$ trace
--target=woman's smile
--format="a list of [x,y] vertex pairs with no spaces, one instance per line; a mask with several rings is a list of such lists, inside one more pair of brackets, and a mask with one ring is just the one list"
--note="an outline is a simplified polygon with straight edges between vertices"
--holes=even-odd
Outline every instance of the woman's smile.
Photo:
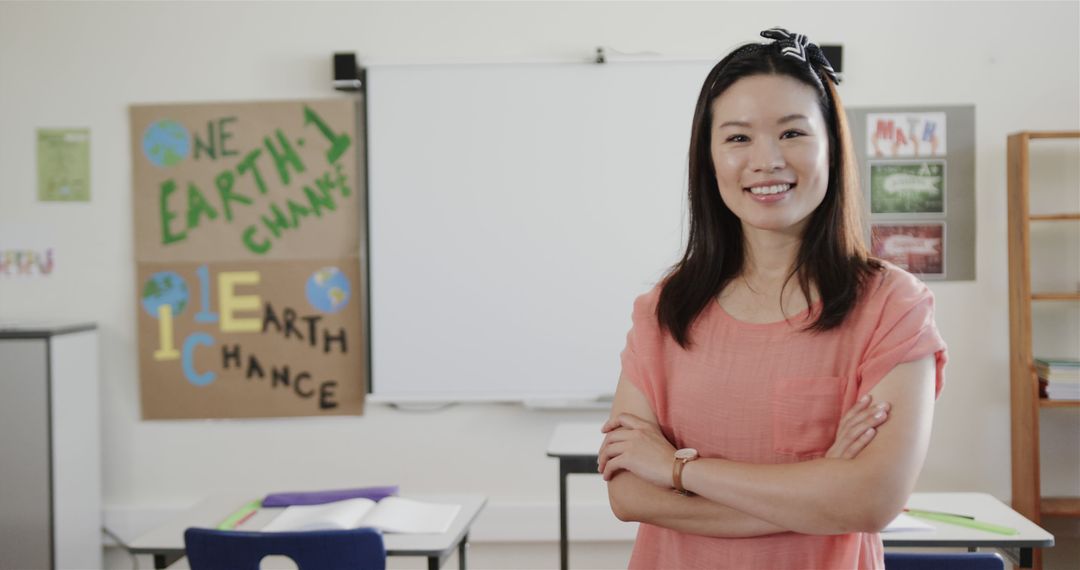
[[753,185],[743,190],[748,192],[755,201],[763,203],[773,203],[783,199],[796,187],[795,183],[769,181],[762,183]]

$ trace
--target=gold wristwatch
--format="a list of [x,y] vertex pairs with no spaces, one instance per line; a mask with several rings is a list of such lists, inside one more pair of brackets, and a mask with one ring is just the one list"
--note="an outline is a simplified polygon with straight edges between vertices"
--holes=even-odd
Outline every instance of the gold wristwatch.
[[697,450],[692,448],[684,448],[674,451],[673,480],[673,486],[677,493],[685,496],[691,494],[682,486],[682,472],[686,464],[691,461],[698,459],[699,455]]

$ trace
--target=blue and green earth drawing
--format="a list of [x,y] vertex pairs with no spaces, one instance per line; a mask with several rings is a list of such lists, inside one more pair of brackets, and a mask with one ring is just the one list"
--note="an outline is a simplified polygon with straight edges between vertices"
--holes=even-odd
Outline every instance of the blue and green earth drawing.
[[309,302],[316,310],[325,313],[336,313],[345,307],[349,300],[351,293],[350,281],[337,267],[324,267],[315,272],[308,280],[306,286],[306,295]]
[[151,124],[144,134],[142,142],[142,147],[145,155],[153,164],[159,167],[167,167],[175,165],[184,160],[189,154],[191,147],[191,141],[189,133],[185,127],[178,122],[166,119],[157,121]]
[[148,279],[143,287],[141,295],[143,308],[154,318],[158,318],[158,311],[161,306],[167,305],[171,306],[173,316],[181,314],[188,304],[189,298],[188,286],[181,276],[171,271],[163,271],[155,274]]

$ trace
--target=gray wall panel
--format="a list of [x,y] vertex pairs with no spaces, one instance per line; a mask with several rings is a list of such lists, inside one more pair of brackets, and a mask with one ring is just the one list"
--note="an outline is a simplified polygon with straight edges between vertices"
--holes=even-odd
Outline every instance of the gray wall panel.
[[0,341],[0,459],[0,568],[47,568],[51,566],[50,483],[46,339],[8,340]]

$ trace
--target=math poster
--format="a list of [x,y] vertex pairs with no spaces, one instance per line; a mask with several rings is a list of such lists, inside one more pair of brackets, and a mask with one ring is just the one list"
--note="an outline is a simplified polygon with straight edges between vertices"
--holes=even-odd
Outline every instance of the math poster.
[[136,281],[135,294],[141,403],[143,419],[223,418],[362,414],[368,367],[366,268],[360,265],[366,197],[362,157],[363,131],[356,98],[305,101],[207,104],[137,105],[130,108],[132,151]]
[[869,113],[866,118],[867,156],[871,158],[945,157],[947,149],[946,113],[942,112],[923,112],[921,113]]

